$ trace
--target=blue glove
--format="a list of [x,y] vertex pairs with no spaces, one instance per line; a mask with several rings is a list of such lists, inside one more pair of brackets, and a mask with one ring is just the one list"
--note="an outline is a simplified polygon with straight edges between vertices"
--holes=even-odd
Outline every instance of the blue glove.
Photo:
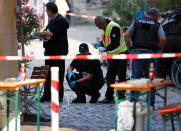
[[72,81],[71,83],[70,81],[70,88],[76,87],[75,86],[77,82],[76,81]]
[[101,53],[105,52],[105,48],[103,47],[99,47],[99,52]]
[[38,38],[37,37],[37,33],[34,33],[30,36],[34,39]]
[[45,49],[44,54],[45,57],[47,53]]
[[98,43],[92,43],[93,47],[96,49],[98,49],[100,46],[100,44]]
[[71,70],[68,74],[68,76],[67,76],[70,81],[70,79],[72,76],[75,78],[75,75]]

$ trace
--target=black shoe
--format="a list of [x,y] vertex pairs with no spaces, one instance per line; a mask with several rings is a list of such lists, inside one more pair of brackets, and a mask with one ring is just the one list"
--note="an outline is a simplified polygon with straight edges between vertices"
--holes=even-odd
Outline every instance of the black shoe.
[[63,100],[63,98],[59,98],[59,102],[62,102]]
[[113,98],[109,99],[110,98],[105,98],[105,99],[99,102],[99,103],[106,104],[110,103],[114,103],[114,99]]
[[126,98],[125,93],[124,91],[119,93],[118,94],[119,99],[123,99]]
[[40,100],[40,102],[50,102],[52,100],[48,97],[44,97],[44,95]]
[[126,98],[125,95],[121,95],[120,97],[119,95],[119,99],[125,99]]
[[100,96],[100,92],[98,95],[92,96],[90,101],[88,102],[91,103],[97,103],[98,100]]
[[72,103],[86,103],[86,99],[85,99],[76,98],[72,100]]

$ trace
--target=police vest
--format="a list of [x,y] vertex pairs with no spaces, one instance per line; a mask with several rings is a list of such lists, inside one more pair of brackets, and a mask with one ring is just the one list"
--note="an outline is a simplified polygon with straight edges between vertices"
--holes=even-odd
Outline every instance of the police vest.
[[160,25],[159,23],[155,21],[150,18],[145,17],[145,18],[137,20],[134,23],[134,32],[132,36],[132,49],[147,49],[152,50],[154,51],[159,49],[158,44],[159,40],[158,36],[158,32],[157,34]]
[[105,47],[105,48],[109,46],[111,43],[111,36],[110,38],[111,32],[113,27],[115,26],[119,28],[120,28],[120,36],[121,34],[120,39],[120,45],[118,47],[111,51],[107,51],[107,54],[110,55],[114,55],[119,54],[123,52],[127,51],[127,47],[124,39],[124,33],[120,26],[116,23],[113,21],[111,21],[107,26],[105,30],[106,31],[102,30],[102,40]]

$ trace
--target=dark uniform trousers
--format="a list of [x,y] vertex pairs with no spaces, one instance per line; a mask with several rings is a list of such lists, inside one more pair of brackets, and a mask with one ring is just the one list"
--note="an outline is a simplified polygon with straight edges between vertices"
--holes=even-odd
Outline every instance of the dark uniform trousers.
[[[103,79],[98,82],[92,81],[88,81],[79,83],[75,83],[77,84],[71,89],[76,93],[77,97],[77,98],[81,99],[85,99],[85,94],[95,97],[93,96],[99,96],[99,91],[102,87],[104,85],[104,81]],[[77,80],[82,78],[82,75],[74,73],[75,74],[75,78],[72,79],[71,77],[70,81],[67,76],[69,75],[66,75],[66,79],[68,83],[68,84],[72,81]]]
[[[107,88],[106,94],[105,97],[111,100],[115,99],[113,97],[114,93],[114,89],[110,87],[110,84],[114,84],[115,82],[116,76],[118,76],[118,82],[126,81],[126,77],[127,65],[127,60],[108,60],[108,67],[106,76]],[[119,94],[119,97],[120,99],[125,97],[125,91],[121,91]],[[127,54],[127,52],[123,53],[126,54]]]
[[45,63],[45,65],[48,65],[50,67],[48,73],[45,84],[44,93],[44,95],[42,96],[46,97],[51,98],[51,89],[50,91],[51,87],[51,70],[50,72],[51,67],[59,67],[59,99],[63,98],[64,93],[64,89],[63,85],[65,70],[65,60],[46,60]]

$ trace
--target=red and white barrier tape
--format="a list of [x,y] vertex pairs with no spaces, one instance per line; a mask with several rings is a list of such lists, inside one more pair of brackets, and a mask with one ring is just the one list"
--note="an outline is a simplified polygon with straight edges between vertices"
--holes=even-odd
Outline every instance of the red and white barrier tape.
[[21,60],[60,60],[77,59],[85,59],[83,60],[92,59],[146,59],[163,58],[172,58],[181,57],[181,53],[152,53],[150,54],[129,54],[113,55],[86,55],[70,56],[62,56],[64,55],[56,56],[41,56],[43,57],[29,56],[0,56],[0,61],[4,61]]
[[70,13],[66,13],[66,15],[78,17],[86,18],[91,19],[95,19],[95,16],[90,16],[78,14]]
[[51,70],[51,115],[52,119],[51,117],[52,123],[51,121],[52,129],[54,131],[59,131],[59,68],[57,67],[52,67]]
[[[96,16],[91,16],[78,14],[70,13],[66,13],[66,15],[78,17],[83,18],[91,19],[95,19]],[[110,18],[108,19],[115,20],[120,20],[122,18]]]
[[[66,15],[73,16],[82,18],[95,19],[95,16],[81,15],[83,14],[70,13],[66,12],[65,16]],[[46,11],[44,8],[43,11]]]

